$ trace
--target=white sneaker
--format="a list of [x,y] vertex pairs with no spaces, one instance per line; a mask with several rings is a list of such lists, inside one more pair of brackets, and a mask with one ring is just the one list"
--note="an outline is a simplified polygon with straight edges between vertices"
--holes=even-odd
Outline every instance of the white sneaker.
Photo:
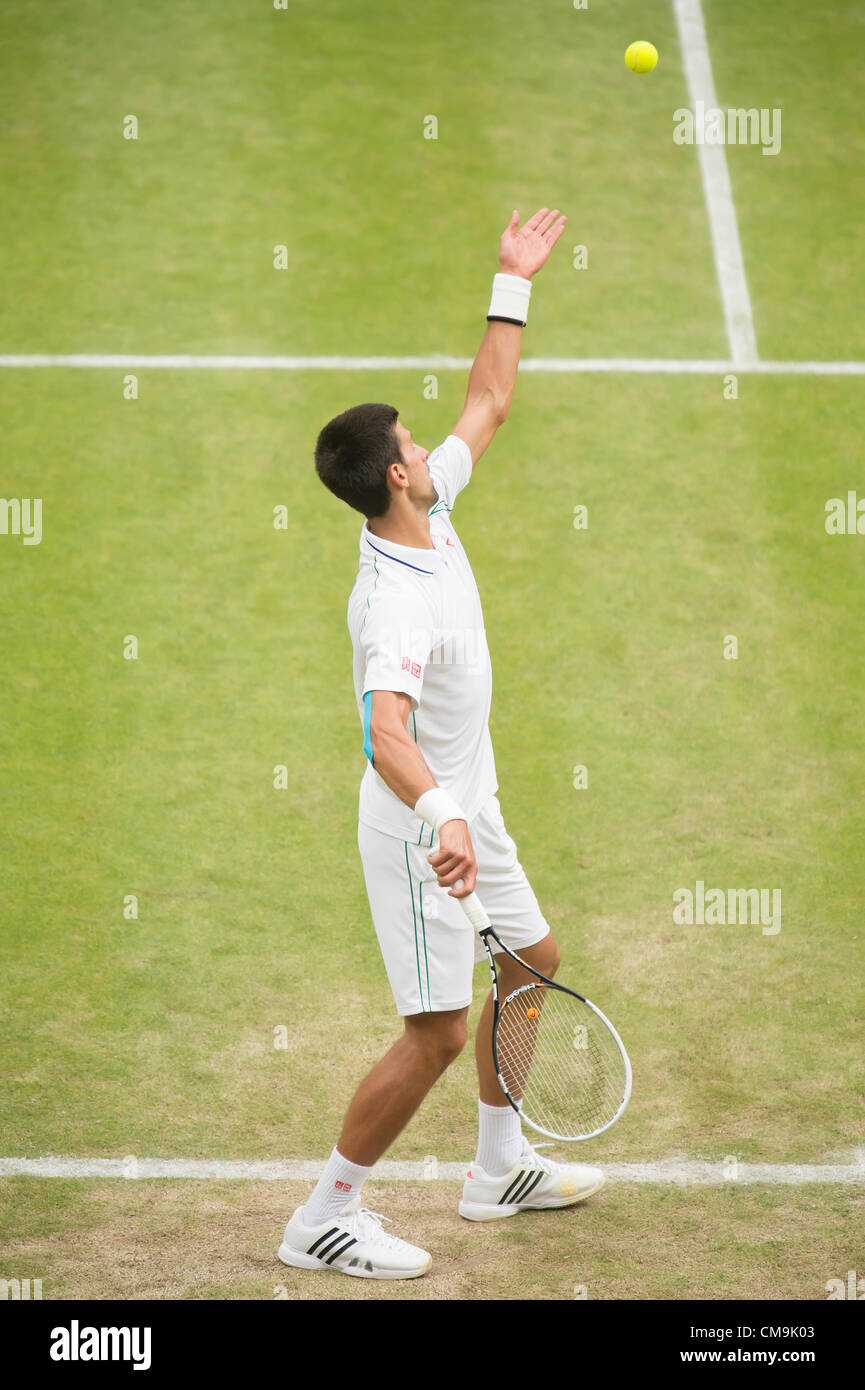
[[355,1197],[337,1217],[310,1228],[303,1223],[303,1207],[296,1209],[287,1225],[278,1255],[283,1264],[306,1269],[327,1269],[362,1278],[398,1279],[419,1277],[429,1269],[432,1260],[429,1253],[383,1231],[382,1222],[390,1219],[361,1206]]
[[523,1136],[523,1151],[518,1162],[510,1172],[500,1177],[491,1177],[474,1163],[469,1167],[458,1209],[461,1216],[474,1221],[486,1221],[516,1215],[519,1211],[566,1207],[583,1200],[601,1190],[605,1182],[604,1174],[599,1168],[581,1164],[561,1164],[541,1156]]

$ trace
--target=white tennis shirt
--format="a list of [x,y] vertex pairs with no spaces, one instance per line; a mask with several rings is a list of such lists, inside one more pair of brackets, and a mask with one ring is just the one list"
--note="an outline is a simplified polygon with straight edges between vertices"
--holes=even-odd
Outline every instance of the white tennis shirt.
[[488,722],[493,682],[480,599],[471,567],[449,516],[457,496],[470,480],[473,465],[468,444],[452,434],[427,459],[439,499],[429,511],[432,550],[396,545],[373,534],[365,522],[360,535],[359,570],[348,604],[348,624],[354,651],[354,684],[368,762],[360,787],[359,821],[412,843],[432,844],[433,830],[392,792],[372,764],[369,731],[371,693],[376,690],[402,691],[412,699],[407,729],[416,742],[437,784],[451,793],[471,821],[498,787]]

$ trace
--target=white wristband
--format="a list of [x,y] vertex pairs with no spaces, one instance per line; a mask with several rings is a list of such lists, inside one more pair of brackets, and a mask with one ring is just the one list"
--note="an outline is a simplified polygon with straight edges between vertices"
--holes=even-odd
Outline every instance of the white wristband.
[[465,814],[453,798],[443,788],[435,787],[421,795],[414,807],[415,814],[438,831],[443,824],[451,820],[466,820]]
[[531,281],[521,277],[499,272],[494,276],[490,306],[487,316],[488,321],[494,320],[511,322],[523,327],[526,325],[531,291]]

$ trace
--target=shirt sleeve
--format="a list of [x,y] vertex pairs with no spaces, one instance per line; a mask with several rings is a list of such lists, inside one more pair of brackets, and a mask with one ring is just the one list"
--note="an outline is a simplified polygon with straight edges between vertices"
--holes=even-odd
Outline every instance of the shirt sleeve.
[[[428,457],[428,466],[440,500],[449,511],[452,507],[458,494],[468,483],[472,475],[472,457],[468,444],[456,435],[450,435]],[[439,504],[437,502],[431,510],[434,511]]]
[[410,697],[412,710],[418,710],[425,668],[433,645],[433,632],[429,614],[423,606],[404,603],[399,605],[390,604],[372,610],[361,637],[361,649],[364,661],[363,696],[377,689],[404,693]]

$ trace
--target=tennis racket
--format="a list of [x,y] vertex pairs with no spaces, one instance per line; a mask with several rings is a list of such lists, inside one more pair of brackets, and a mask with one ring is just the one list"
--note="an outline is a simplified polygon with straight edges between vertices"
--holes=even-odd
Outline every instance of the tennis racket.
[[[630,1060],[614,1026],[597,1007],[582,996],[535,971],[500,940],[475,892],[458,900],[486,948],[492,981],[494,1011],[492,1037],[493,1058],[498,1080],[509,1103],[533,1129],[549,1137],[567,1141],[588,1139],[603,1133],[622,1115],[630,1097],[632,1076]],[[491,940],[537,979],[514,990],[501,1002]]]

